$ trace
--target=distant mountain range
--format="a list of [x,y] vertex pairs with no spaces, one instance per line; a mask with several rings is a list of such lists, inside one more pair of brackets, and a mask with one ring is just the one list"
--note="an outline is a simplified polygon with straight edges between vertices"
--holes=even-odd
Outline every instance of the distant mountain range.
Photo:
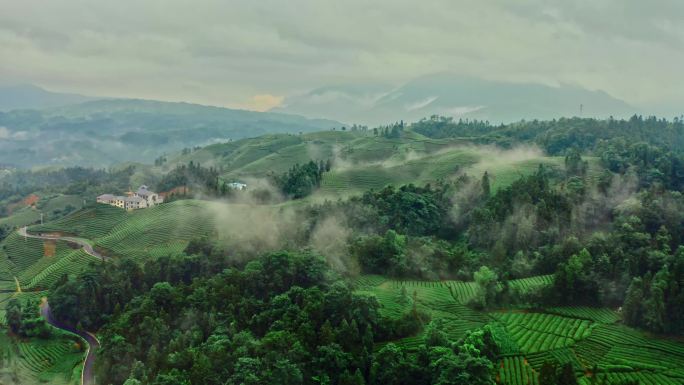
[[574,116],[595,117],[626,117],[638,112],[636,108],[601,91],[593,91],[575,86],[565,85],[554,87],[538,84],[501,82],[444,74],[438,74],[418,78],[398,87],[379,84],[330,86],[316,89],[303,95],[286,98],[284,105],[273,110],[307,116],[322,116],[342,121],[377,125],[402,120],[410,122],[434,115],[439,115],[489,120],[494,123],[518,121],[524,119],[549,119]]
[[[160,155],[191,147],[272,133],[293,133],[319,131],[342,126],[339,122],[322,119],[311,119],[289,114],[240,110],[191,104],[129,99],[109,99],[95,100],[82,96],[52,93],[33,86],[0,88],[5,102],[1,107],[22,106],[29,109],[16,109],[0,113],[0,164],[28,167],[39,165],[64,165],[105,166],[128,161],[151,162]],[[7,102],[16,99],[16,104]],[[78,104],[69,104],[72,100]]]
[[84,102],[96,99],[96,98],[81,95],[73,94],[52,92],[30,84],[15,85],[0,87],[0,111],[8,111],[18,109],[39,109],[57,107]]
[[[325,130],[357,122],[372,126],[401,121],[412,122],[433,115],[439,115],[488,120],[493,123],[517,121],[523,119],[547,119],[581,115],[595,117],[626,117],[639,111],[633,107],[601,91],[591,91],[574,86],[551,87],[546,85],[507,83],[441,74],[418,78],[399,87],[377,84],[347,85],[319,88],[303,95],[288,98],[284,105],[268,112],[258,112],[190,104],[131,99],[99,99],[86,96],[51,92],[32,85],[0,87],[0,163],[26,167],[41,165],[66,165],[107,166],[117,163],[135,161],[150,163],[158,156],[187,148],[272,133],[302,133]],[[306,117],[323,117],[332,119],[314,119]]]

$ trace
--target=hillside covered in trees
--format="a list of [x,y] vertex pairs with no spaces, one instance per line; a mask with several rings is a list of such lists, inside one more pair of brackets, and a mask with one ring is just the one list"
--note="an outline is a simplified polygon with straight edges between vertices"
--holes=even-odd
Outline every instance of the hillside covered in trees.
[[[30,282],[52,282],[46,293],[55,317],[80,329],[96,332],[101,342],[95,367],[99,381],[114,384],[540,384],[676,384],[684,382],[684,287],[684,154],[678,145],[684,136],[682,121],[635,117],[629,120],[566,119],[499,126],[434,117],[414,124],[289,136],[271,136],[207,147],[181,154],[157,180],[165,189],[190,184],[193,195],[179,195],[156,208],[129,213],[94,206],[29,230],[66,233],[90,239],[98,250],[113,258],[106,262],[94,260],[72,270],[54,268],[53,278],[30,276],[37,267],[17,266],[16,252],[33,253],[13,235],[3,241],[6,288],[12,288],[14,274]],[[333,197],[323,194],[331,180],[361,169],[374,170],[376,178],[393,170],[422,170],[414,183],[392,180],[378,188],[354,188]],[[39,340],[42,324],[31,317],[28,302],[12,301],[6,316],[13,330]],[[506,173],[508,165],[485,160],[484,152],[503,157],[518,147],[530,152],[523,172]],[[236,175],[256,177],[245,190],[227,191],[224,183]],[[308,145],[330,150],[287,156]],[[70,185],[89,172],[80,170],[64,180]],[[433,173],[443,159],[446,172]]]

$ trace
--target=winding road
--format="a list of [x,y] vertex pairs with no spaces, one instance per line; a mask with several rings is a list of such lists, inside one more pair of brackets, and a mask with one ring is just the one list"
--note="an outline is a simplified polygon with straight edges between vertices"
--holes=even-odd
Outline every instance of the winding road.
[[88,241],[82,238],[67,236],[48,235],[36,234],[31,234],[27,232],[26,226],[19,228],[18,232],[21,236],[29,238],[34,238],[48,240],[59,240],[67,242],[76,244],[82,247],[86,253],[94,257],[99,258],[103,260],[107,259],[108,257],[97,252]]
[[88,346],[85,359],[83,365],[81,380],[81,385],[95,385],[94,370],[95,354],[100,345],[98,340],[95,335],[89,332],[85,332],[61,323],[53,318],[47,298],[43,298],[40,307],[42,316],[48,323],[57,328],[70,332],[79,336],[87,342]]
[[[95,354],[100,345],[98,340],[95,335],[89,332],[80,330],[60,322],[53,317],[50,308],[47,298],[43,298],[40,307],[41,314],[48,323],[55,327],[77,335],[84,339],[88,345],[86,356],[83,366],[81,381],[81,385],[95,385],[94,370]],[[22,227],[17,231],[21,236],[46,240],[60,240],[76,244],[82,247],[87,254],[105,261],[108,257],[97,252],[88,241],[82,238],[65,236],[34,234],[27,233],[27,227]],[[17,290],[21,293],[21,288],[17,280]]]

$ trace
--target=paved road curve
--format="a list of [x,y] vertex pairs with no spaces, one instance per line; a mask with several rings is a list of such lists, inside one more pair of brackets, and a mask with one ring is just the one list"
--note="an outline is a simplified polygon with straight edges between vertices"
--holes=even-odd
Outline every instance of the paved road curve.
[[[96,351],[99,347],[99,342],[95,336],[91,333],[78,330],[70,326],[64,324],[54,319],[50,310],[47,298],[43,298],[41,305],[41,314],[49,324],[60,329],[79,335],[87,342],[88,346],[86,357],[84,361],[81,382],[82,385],[95,385],[94,372],[93,368],[95,360],[95,355]],[[60,240],[77,244],[82,247],[85,252],[94,257],[104,260],[109,258],[101,254],[94,250],[90,243],[84,239],[75,237],[50,235],[34,234],[28,233],[26,227],[21,227],[18,232],[21,236],[47,240]],[[21,290],[18,285],[18,290]]]
[[81,331],[61,323],[53,318],[47,298],[43,298],[42,302],[40,306],[41,310],[41,314],[49,324],[60,329],[79,335],[81,337],[87,342],[88,346],[85,361],[84,359],[81,381],[82,385],[95,385],[94,374],[95,351],[100,347],[99,342],[95,336],[91,333]]
[[97,258],[103,259],[107,259],[108,257],[99,253],[93,249],[92,245],[85,239],[81,238],[66,236],[49,235],[35,234],[28,233],[26,227],[21,227],[17,232],[22,236],[30,238],[34,238],[48,240],[60,240],[68,242],[77,244],[83,248],[86,253]]

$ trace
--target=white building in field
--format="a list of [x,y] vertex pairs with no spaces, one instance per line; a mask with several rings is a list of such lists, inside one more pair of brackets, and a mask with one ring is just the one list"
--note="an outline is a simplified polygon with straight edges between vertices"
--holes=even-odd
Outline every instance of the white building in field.
[[243,190],[247,188],[247,185],[243,183],[237,182],[232,182],[227,185],[230,188],[238,190]]
[[116,196],[112,194],[103,194],[97,197],[96,201],[103,204],[107,204],[127,210],[135,210],[154,206],[163,202],[163,198],[158,195],[157,193],[150,191],[146,185],[142,185],[136,192],[128,192],[126,196]]

